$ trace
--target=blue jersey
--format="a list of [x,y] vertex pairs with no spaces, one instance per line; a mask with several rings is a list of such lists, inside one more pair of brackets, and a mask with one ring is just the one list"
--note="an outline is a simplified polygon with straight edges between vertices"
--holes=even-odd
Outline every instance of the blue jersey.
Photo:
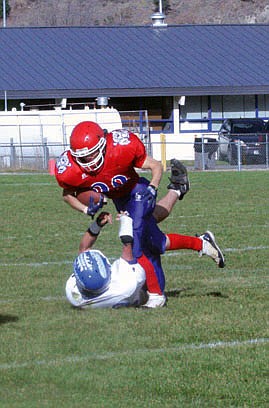
[[149,207],[147,202],[144,198],[145,192],[149,183],[149,181],[144,178],[140,178],[138,183],[136,186],[126,199],[121,199],[113,200],[118,211],[118,212],[127,210],[133,220],[133,232],[134,236],[133,251],[134,257],[139,258],[143,254],[149,259],[153,266],[161,291],[164,292],[165,282],[165,276],[162,268],[160,255],[165,252],[166,236],[159,228],[152,214],[153,209]]

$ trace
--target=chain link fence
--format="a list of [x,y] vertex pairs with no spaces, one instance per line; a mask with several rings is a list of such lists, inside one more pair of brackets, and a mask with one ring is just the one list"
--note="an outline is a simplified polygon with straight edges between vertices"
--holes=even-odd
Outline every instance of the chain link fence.
[[78,121],[87,120],[101,121],[103,127],[109,130],[124,127],[137,134],[144,144],[148,155],[162,161],[165,169],[171,158],[176,158],[182,161],[191,169],[200,171],[224,169],[234,169],[239,171],[254,168],[269,169],[269,134],[255,135],[238,134],[232,139],[221,139],[217,133],[205,133],[197,135],[189,135],[183,134],[179,136],[160,134],[151,134],[149,124],[148,111],[118,111],[111,109],[106,110],[98,109],[95,110],[85,110],[81,112],[57,111],[52,114],[50,113],[13,112],[2,115],[0,119],[0,171],[15,171],[19,170],[48,171],[53,163],[61,153],[69,147],[69,138],[73,128]]
[[48,144],[44,139],[42,143],[22,144],[15,143],[11,140],[9,144],[0,144],[0,171],[7,170],[13,171],[20,170],[47,171],[49,167],[49,160],[56,160],[60,153],[64,151],[69,146],[65,144]]
[[234,168],[239,170],[246,168],[268,168],[269,164],[269,139],[268,134],[263,135],[262,141],[254,140],[253,135],[249,135],[249,140],[246,140],[246,136],[244,133],[244,142],[239,135],[233,140],[223,142],[219,142],[217,139],[213,139],[209,137],[196,138],[194,143],[195,159],[194,168],[198,170],[204,170],[224,167],[229,168]]
[[[196,138],[194,144],[192,142],[193,152],[193,158],[185,158],[180,156],[180,153],[188,143],[172,143],[172,149],[175,153],[174,156],[185,163],[191,169],[199,171],[216,170],[221,170],[225,169],[229,170],[262,169],[269,169],[269,141],[263,142],[261,148],[262,154],[255,154],[255,148],[250,160],[250,156],[246,154],[246,148],[239,142],[234,142],[230,145],[233,150],[233,160],[225,159],[221,156],[218,141],[207,137],[208,138]],[[20,170],[41,171],[48,171],[51,160],[56,160],[60,153],[67,149],[69,145],[62,143],[55,144],[49,143],[44,139],[42,143],[22,144],[14,143],[11,139],[10,143],[0,144],[0,171],[16,171]],[[159,149],[161,144],[156,142],[152,143],[150,140],[150,134],[145,133],[141,133],[141,137],[144,141],[149,155]],[[171,158],[162,158],[158,160],[166,160],[167,164]]]
[[8,170],[12,171],[21,170],[46,171],[49,167],[51,160],[56,160],[62,152],[69,147],[69,138],[72,130],[79,121],[88,120],[92,120],[102,124],[101,126],[109,131],[123,127],[128,129],[138,135],[145,145],[148,155],[152,155],[150,134],[147,111],[127,111],[119,112],[113,109],[101,109],[78,111],[64,111],[60,110],[53,112],[13,112],[3,113],[0,118],[0,171]]

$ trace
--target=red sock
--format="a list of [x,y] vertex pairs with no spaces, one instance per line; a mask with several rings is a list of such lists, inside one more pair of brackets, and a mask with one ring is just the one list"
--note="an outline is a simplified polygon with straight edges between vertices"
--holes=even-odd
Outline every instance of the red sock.
[[168,237],[170,242],[170,246],[167,250],[187,249],[191,249],[196,251],[200,251],[202,248],[202,241],[200,238],[196,237],[188,236],[177,234],[166,234]]
[[142,256],[137,259],[138,263],[144,268],[146,275],[146,282],[147,288],[150,293],[157,293],[161,295],[163,293],[162,292],[159,285],[157,277],[155,273],[154,268],[152,264],[148,258],[143,254]]

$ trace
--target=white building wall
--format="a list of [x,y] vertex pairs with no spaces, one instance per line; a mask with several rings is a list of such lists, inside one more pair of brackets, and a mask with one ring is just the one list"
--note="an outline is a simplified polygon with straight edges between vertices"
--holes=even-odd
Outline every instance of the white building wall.
[[61,107],[54,110],[30,111],[16,111],[16,110],[0,112],[0,146],[3,151],[3,145],[9,145],[10,143],[17,144],[41,145],[45,142],[48,144],[51,155],[59,155],[63,149],[62,145],[68,145],[71,133],[75,125],[82,121],[87,120],[97,122],[101,127],[110,131],[116,129],[121,128],[122,124],[119,112],[113,108],[109,108],[73,110],[61,110]]
[[122,124],[119,112],[115,109],[111,108],[72,110],[63,110],[57,108],[54,110],[30,111],[4,111],[0,112],[0,143],[9,143],[12,137],[14,143],[41,143],[45,137],[48,143],[64,143],[68,144],[70,135],[75,125],[82,121],[87,120],[97,122],[104,128],[110,131],[114,129],[121,128]]

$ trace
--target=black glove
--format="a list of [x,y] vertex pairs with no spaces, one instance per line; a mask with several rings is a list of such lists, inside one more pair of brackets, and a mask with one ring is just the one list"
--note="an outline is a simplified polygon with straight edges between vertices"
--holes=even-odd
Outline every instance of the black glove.
[[188,179],[187,179],[185,183],[186,184],[180,184],[179,189],[181,193],[181,196],[180,194],[179,200],[182,200],[185,194],[189,191],[190,185]]
[[179,200],[182,200],[185,194],[189,191],[190,187],[190,185],[188,177],[188,173],[186,167],[180,161],[176,159],[172,159],[171,162],[171,177],[169,178],[170,182],[170,183],[167,187],[168,189],[172,189],[180,192]]
[[90,198],[87,211],[87,215],[90,215],[92,218],[93,219],[95,214],[102,208],[105,203],[104,200],[104,195],[101,194],[99,199],[98,203],[94,203],[94,199],[95,198],[91,197]]

